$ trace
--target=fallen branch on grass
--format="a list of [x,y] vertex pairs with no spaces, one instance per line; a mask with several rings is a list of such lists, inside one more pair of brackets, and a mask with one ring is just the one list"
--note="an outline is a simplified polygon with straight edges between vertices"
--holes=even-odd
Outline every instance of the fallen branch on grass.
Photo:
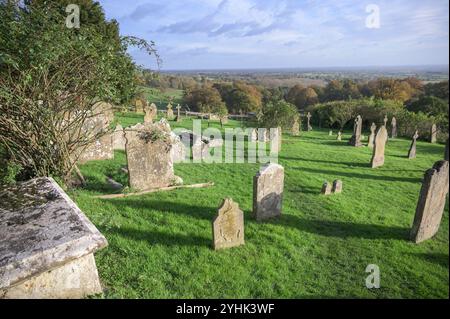
[[205,183],[188,185],[184,185],[172,186],[160,188],[146,190],[138,192],[130,193],[122,194],[124,193],[118,194],[102,195],[98,196],[94,196],[94,198],[105,199],[111,199],[128,197],[133,196],[137,196],[146,194],[151,193],[163,191],[168,191],[177,189],[190,188],[205,188],[209,187],[214,186],[214,182],[208,182],[210,183]]

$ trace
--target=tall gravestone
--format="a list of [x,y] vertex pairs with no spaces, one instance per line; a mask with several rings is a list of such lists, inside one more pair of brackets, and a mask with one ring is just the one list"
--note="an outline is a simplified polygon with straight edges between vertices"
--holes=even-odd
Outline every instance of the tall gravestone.
[[178,104],[176,108],[177,110],[177,115],[176,120],[177,122],[181,122],[182,118],[181,120],[181,106]]
[[282,214],[282,204],[284,184],[284,169],[281,165],[275,164],[270,164],[263,166],[253,179],[253,214],[257,221],[279,216]]
[[125,146],[126,142],[125,135],[123,128],[120,124],[118,124],[115,129],[115,130],[113,134],[113,149],[116,150],[125,150]]
[[368,142],[368,147],[373,149],[375,140],[376,132],[376,128],[377,128],[375,123],[372,123],[371,127],[370,128],[371,133],[370,134]]
[[385,147],[387,139],[388,134],[387,130],[385,126],[382,126],[378,131],[375,138],[375,142],[371,162],[371,167],[374,168],[379,167],[384,165],[385,157]]
[[391,134],[391,138],[395,139],[395,137],[396,139],[398,134],[397,131],[397,122],[395,117],[393,117],[391,121],[391,130],[392,128]]
[[411,144],[410,148],[408,152],[408,157],[409,159],[413,159],[416,158],[416,150],[417,140],[419,136],[418,133],[418,131],[416,130],[414,135],[413,135]]
[[230,198],[225,198],[218,210],[218,215],[214,219],[212,224],[213,232],[213,246],[214,250],[224,249],[239,246],[245,244],[244,233],[244,216],[237,203],[236,203]]
[[437,128],[436,124],[433,123],[430,130],[430,142],[432,143],[436,143],[437,141]]
[[439,228],[445,206],[447,196],[449,189],[449,161],[439,161],[434,164],[433,168],[426,171],[422,185],[417,206],[413,224],[410,235],[413,242],[418,243],[431,238],[436,234]]
[[73,298],[78,299],[101,293],[102,289],[99,279],[94,257],[95,252],[107,246],[107,241],[103,236],[52,178],[39,178],[5,187],[0,186],[0,299],[64,299]]
[[387,127],[388,118],[386,114],[383,120],[385,128],[386,127]]
[[307,130],[308,132],[313,130],[313,129],[310,122],[311,122],[312,114],[311,116],[310,112],[308,112],[306,117],[307,119]]
[[173,110],[173,106],[169,103],[167,106],[167,119],[169,120],[173,120],[174,116]]
[[297,115],[294,119],[294,123],[293,121],[291,132],[292,136],[299,136],[300,134],[300,127],[299,118]]
[[359,114],[355,119],[354,124],[353,134],[349,142],[349,144],[356,147],[360,147],[364,145],[361,142],[362,121],[362,118]]
[[132,127],[125,129],[126,142],[126,153],[128,166],[129,180],[130,187],[139,190],[144,190],[164,187],[172,185],[175,179],[171,149],[172,149],[172,140],[170,127],[166,121],[163,120],[157,123],[138,124]]

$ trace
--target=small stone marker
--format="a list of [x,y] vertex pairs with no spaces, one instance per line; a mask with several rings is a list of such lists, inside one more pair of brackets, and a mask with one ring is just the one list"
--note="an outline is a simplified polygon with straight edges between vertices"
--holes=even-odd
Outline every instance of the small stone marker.
[[376,137],[375,136],[375,141],[372,158],[371,161],[371,167],[374,168],[379,167],[384,165],[385,157],[385,147],[387,139],[388,133],[385,126],[382,126],[378,131]]
[[177,115],[176,120],[177,122],[181,122],[182,118],[181,120],[181,107],[179,103],[176,108],[177,110]]
[[284,168],[280,165],[274,163],[263,166],[253,179],[253,215],[258,221],[274,217],[280,216],[282,212],[282,204],[284,184]]
[[144,190],[171,186],[175,178],[171,151],[172,147],[171,128],[163,118],[160,122],[152,124],[148,123],[144,124],[138,124],[125,130],[126,138],[126,151],[128,166],[130,187],[140,190]]
[[173,120],[174,116],[172,104],[171,106],[170,102],[167,106],[167,119],[169,120]]
[[393,117],[391,121],[391,125],[392,129],[391,134],[391,138],[393,139],[397,138],[397,122],[395,117]]
[[430,134],[430,143],[436,143],[437,141],[437,128],[436,124],[433,123],[431,127]]
[[371,127],[370,129],[371,133],[369,137],[368,146],[369,148],[373,148],[374,146],[375,139],[376,133],[375,134],[377,128],[375,123],[372,123]]
[[293,123],[291,131],[292,136],[299,136],[300,134],[300,127],[299,118],[300,117],[296,116]]
[[416,129],[415,133],[412,138],[412,142],[408,153],[408,157],[409,159],[413,159],[416,158],[416,147],[418,136],[419,138],[418,132]]
[[123,128],[120,124],[118,124],[113,134],[113,150],[125,150],[125,146],[126,142],[125,136]]
[[218,210],[218,215],[214,219],[212,224],[213,232],[213,246],[214,250],[224,249],[239,246],[245,244],[244,233],[244,216],[242,210],[240,210],[239,205],[230,198],[225,198]]
[[338,141],[342,141],[342,133],[340,130],[337,135],[337,139]]
[[0,299],[64,299],[71,298],[80,299],[102,292],[94,257],[94,252],[107,246],[107,241],[103,236],[52,178],[39,178],[7,187],[0,187]]
[[153,123],[157,116],[157,108],[155,104],[153,103],[150,105],[147,104],[144,110],[145,114],[144,119],[144,123]]
[[327,181],[326,180],[322,186],[321,193],[323,195],[330,195],[332,192],[332,185]]
[[359,115],[358,115],[354,122],[354,129],[353,134],[350,140],[349,139],[349,144],[356,147],[360,147],[364,145],[361,143],[361,139],[362,121],[362,117]]
[[335,195],[336,194],[342,193],[343,187],[343,182],[340,180],[335,180],[333,183],[332,191]]
[[437,233],[439,228],[445,206],[447,196],[449,189],[449,161],[439,161],[434,164],[433,168],[426,171],[420,193],[413,224],[411,231],[411,240],[416,243],[419,243],[432,237]]
[[329,132],[329,136],[333,136],[333,131],[331,129]]
[[385,128],[386,127],[387,127],[388,118],[386,114],[383,120]]
[[306,118],[307,116],[307,130],[308,132],[313,130],[312,125],[311,127],[310,121],[312,117],[313,116],[309,113],[311,112],[308,112]]

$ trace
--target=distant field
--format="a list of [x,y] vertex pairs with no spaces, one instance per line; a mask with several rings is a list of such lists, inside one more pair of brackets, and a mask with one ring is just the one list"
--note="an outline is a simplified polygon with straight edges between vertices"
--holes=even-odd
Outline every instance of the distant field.
[[[107,175],[126,185],[128,177],[119,169],[126,164],[125,152],[117,151],[114,160],[89,162],[80,168],[87,179],[87,188],[72,191],[71,195],[80,207],[107,238],[110,246],[96,254],[96,261],[107,298],[406,298],[449,298],[449,251],[448,204],[437,237],[418,245],[408,240],[424,172],[443,156],[444,146],[419,141],[417,160],[405,159],[410,141],[405,139],[390,140],[387,149],[386,165],[377,169],[368,168],[372,152],[367,148],[356,148],[346,145],[351,133],[345,132],[342,143],[329,135],[327,130],[316,130],[295,138],[284,133],[280,162],[285,168],[285,188],[282,218],[260,223],[251,218],[252,202],[252,179],[259,168],[259,164],[175,164],[175,173],[183,178],[186,184],[214,181],[215,187],[200,189],[186,189],[111,200],[93,199],[93,195],[112,193],[105,181]],[[238,202],[245,215],[245,246],[222,251],[212,251],[211,221],[221,200],[229,196]],[[379,265],[381,273],[381,288],[370,290],[365,287],[366,267],[370,264]],[[339,195],[325,197],[320,195],[322,182],[342,179],[345,191]],[[117,118],[125,126],[143,121],[143,116],[134,114],[123,114]],[[182,123],[170,122],[172,126],[192,127],[191,119],[185,119]],[[237,126],[240,122],[230,121],[228,126]],[[212,123],[214,127],[220,128],[219,123]]]
[[145,95],[147,99],[150,103],[155,103],[159,109],[161,108],[165,108],[169,102],[171,98],[174,105],[183,103],[182,102],[183,90],[168,89],[163,92],[161,90],[153,88],[141,87],[141,88]]

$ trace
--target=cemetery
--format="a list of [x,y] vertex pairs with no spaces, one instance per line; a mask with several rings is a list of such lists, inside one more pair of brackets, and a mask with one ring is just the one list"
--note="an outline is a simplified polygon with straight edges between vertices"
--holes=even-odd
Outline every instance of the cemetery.
[[[92,10],[82,18],[87,27],[81,30],[74,11],[73,21],[57,24],[64,16],[61,3],[4,1],[0,6],[1,49],[0,54],[0,299],[337,299],[428,299],[449,297],[449,195],[448,81],[430,83],[414,78],[341,79],[328,79],[325,85],[259,86],[252,82],[212,80],[213,76],[161,75],[137,65],[128,52],[134,46],[161,63],[153,41],[120,35],[117,20],[107,20],[99,3],[88,0],[81,7]],[[178,313],[208,314],[210,308],[183,304]],[[372,269],[377,269],[378,279],[371,283]],[[43,51],[41,38],[52,42]],[[30,35],[29,26],[40,31]]]

